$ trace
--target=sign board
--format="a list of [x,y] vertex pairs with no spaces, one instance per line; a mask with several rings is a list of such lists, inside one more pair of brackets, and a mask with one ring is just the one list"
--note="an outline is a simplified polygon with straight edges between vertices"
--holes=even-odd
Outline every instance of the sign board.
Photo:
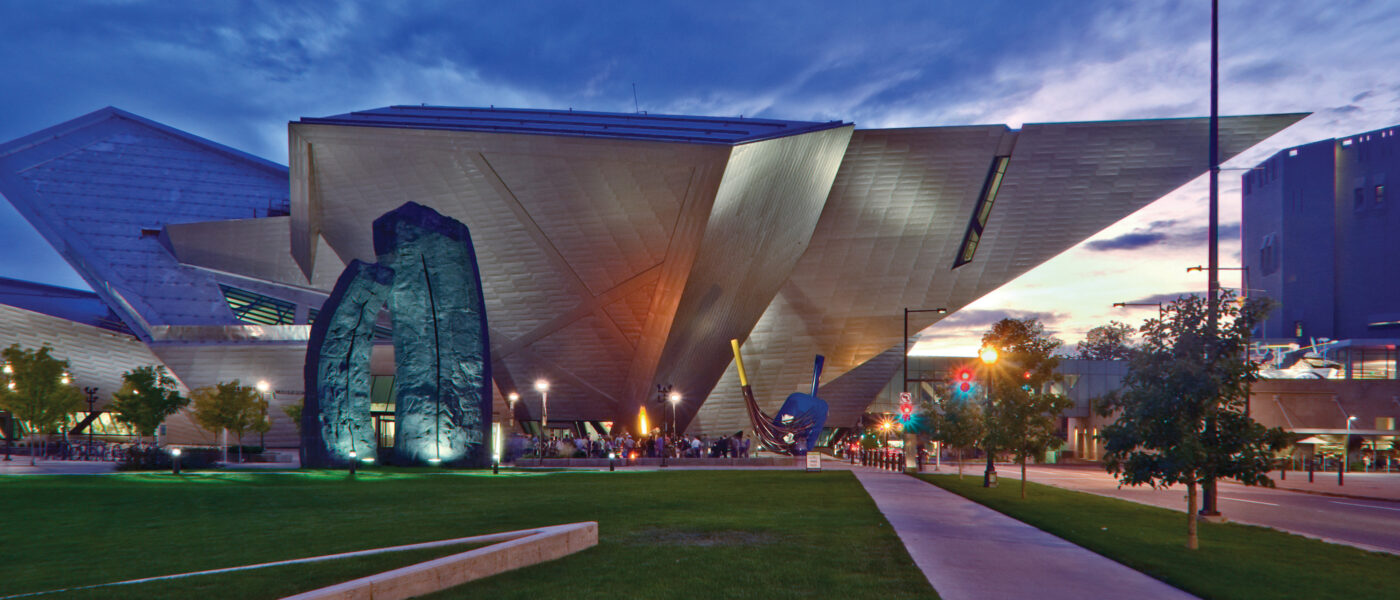
[[900,403],[908,403],[912,401],[912,394],[909,392],[900,392]]
[[819,471],[821,470],[821,453],[814,451],[806,453],[806,471],[810,472]]

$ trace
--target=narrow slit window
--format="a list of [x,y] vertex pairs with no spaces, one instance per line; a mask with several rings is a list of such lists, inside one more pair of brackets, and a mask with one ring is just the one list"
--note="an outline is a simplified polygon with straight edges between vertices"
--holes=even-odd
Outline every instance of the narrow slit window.
[[983,187],[963,242],[957,255],[953,269],[972,261],[986,226],[1009,162],[1009,156],[997,156],[993,162]]

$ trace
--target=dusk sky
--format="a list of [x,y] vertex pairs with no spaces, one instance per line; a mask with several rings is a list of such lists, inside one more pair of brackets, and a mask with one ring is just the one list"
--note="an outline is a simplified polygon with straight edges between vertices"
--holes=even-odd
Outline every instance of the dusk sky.
[[[648,112],[852,121],[860,128],[1206,116],[1208,112],[1210,2],[1073,1],[765,2],[231,2],[0,2],[0,143],[111,105],[285,164],[287,121],[394,104],[561,108],[629,112],[637,105]],[[1221,114],[1312,112],[1311,116],[1224,166],[1245,168],[1288,146],[1400,124],[1400,6],[1395,2],[1225,1],[1221,2]],[[1205,275],[1184,270],[1206,261],[1206,188],[1204,176],[923,332],[917,354],[970,354],[988,324],[1006,314],[1039,317],[1071,347],[1087,329],[1113,318],[1138,322],[1146,312],[1111,309],[1112,302],[1172,297],[1204,288]],[[87,287],[7,203],[0,203],[0,275],[79,288]],[[1222,266],[1239,265],[1239,170],[1222,175]],[[1236,287],[1239,278],[1227,270],[1223,285]]]

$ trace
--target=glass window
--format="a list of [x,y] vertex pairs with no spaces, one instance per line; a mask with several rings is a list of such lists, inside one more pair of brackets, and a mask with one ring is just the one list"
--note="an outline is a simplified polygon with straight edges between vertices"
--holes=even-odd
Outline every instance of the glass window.
[[1377,185],[1374,189],[1374,200],[1377,205],[1383,204],[1384,200],[1385,186],[1383,185]]
[[1009,162],[1009,156],[998,156],[994,159],[983,187],[962,245],[954,263],[954,269],[971,261],[982,236]]
[[265,325],[290,325],[295,323],[295,303],[220,284],[227,303],[235,318],[246,323]]

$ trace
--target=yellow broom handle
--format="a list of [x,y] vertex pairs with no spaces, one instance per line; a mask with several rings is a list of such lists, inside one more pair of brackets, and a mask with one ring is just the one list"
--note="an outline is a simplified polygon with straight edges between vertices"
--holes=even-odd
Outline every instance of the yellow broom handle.
[[731,339],[731,344],[737,367],[741,385],[742,388],[748,386],[746,373],[744,368],[740,351],[740,343],[738,339]]

